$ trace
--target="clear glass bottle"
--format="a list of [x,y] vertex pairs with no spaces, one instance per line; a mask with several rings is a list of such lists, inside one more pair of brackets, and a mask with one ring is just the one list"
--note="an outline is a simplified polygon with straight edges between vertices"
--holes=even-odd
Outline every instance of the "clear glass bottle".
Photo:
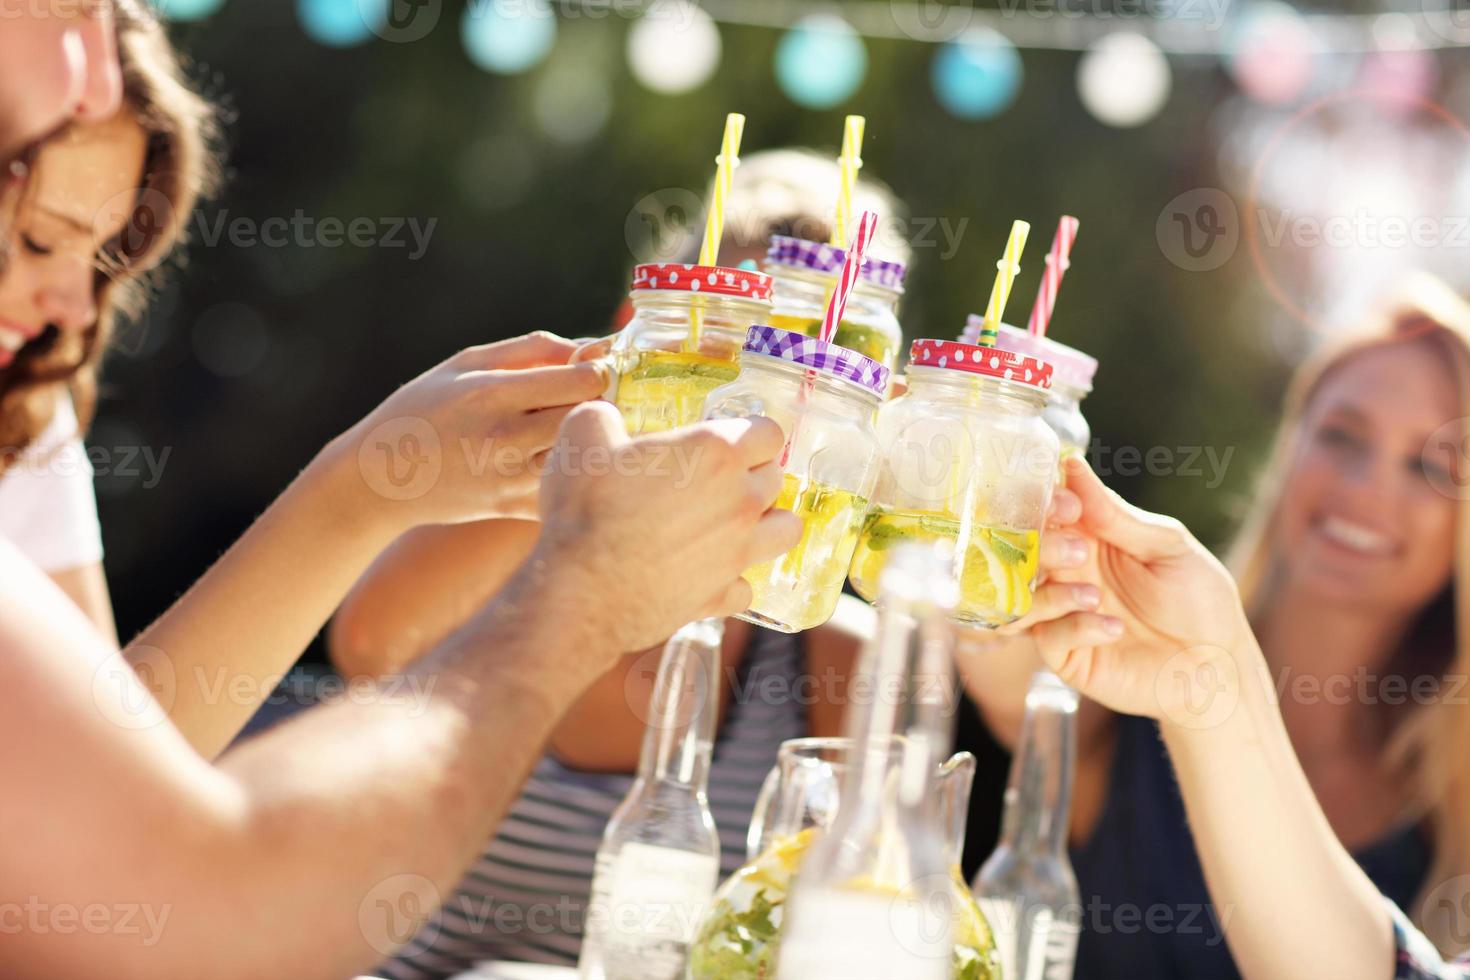
[[[739,353],[749,325],[767,323],[771,312],[772,279],[763,273],[741,269],[669,263],[637,266],[630,295],[634,316],[615,339],[609,361],[613,376],[605,396],[616,404],[632,434],[662,431],[699,420],[707,393],[737,377]],[[698,320],[699,342],[696,349],[690,350],[691,324]]]
[[[786,236],[772,236],[765,269],[774,280],[774,310],[769,324],[816,337],[847,252],[843,248]],[[895,366],[902,342],[902,330],[897,314],[907,268],[901,263],[868,257],[864,262],[834,338],[836,344],[868,356],[892,370]]]
[[1039,564],[1039,543],[1059,465],[1059,439],[1042,418],[1051,371],[1049,364],[1001,350],[943,340],[918,340],[911,349],[907,393],[883,405],[876,424],[882,451],[879,479],[851,566],[851,583],[861,597],[873,601],[893,549],[902,542],[946,542],[952,546],[960,596],[953,615],[959,623],[997,627],[1028,613]]
[[[1024,329],[1004,324],[999,328],[997,345],[1003,349],[1047,362],[1053,366],[1052,383],[1043,417],[1057,434],[1061,442],[1063,458],[1073,455],[1085,456],[1090,449],[1091,437],[1090,427],[1081,410],[1081,403],[1091,391],[1099,362],[1086,353],[1055,341],[1048,337],[1039,338]],[[965,338],[971,342],[978,338],[983,321],[980,316],[970,315],[964,332]]]
[[834,613],[876,476],[878,447],[872,421],[890,377],[886,367],[860,354],[795,332],[767,326],[752,326],[744,346],[739,379],[710,393],[705,407],[708,418],[763,415],[779,423],[788,440],[781,459],[785,476],[776,506],[794,511],[805,526],[799,543],[782,557],[751,568],[745,575],[755,594],[750,608],[739,618],[790,634],[819,626]]
[[952,977],[995,977],[995,962],[966,932],[966,921],[987,932],[982,915],[966,916],[967,902],[956,897],[948,817],[935,784],[935,764],[948,750],[951,720],[945,709],[953,682],[953,632],[946,619],[956,591],[948,558],[925,546],[899,548],[883,578],[876,635],[864,651],[858,674],[872,679],[877,696],[849,707],[848,731],[855,744],[841,784],[837,816],[830,830],[815,840],[798,874],[785,913],[785,930],[777,959],[777,980],[948,980]]
[[1070,980],[1074,969],[1081,918],[1079,889],[1066,851],[1076,749],[1077,693],[1048,670],[1037,674],[1028,694],[1021,738],[1009,774],[1000,844],[981,869],[973,887],[995,931],[1006,980]]
[[719,620],[702,620],[686,625],[666,645],[655,682],[636,780],[610,820],[597,855],[578,973],[581,980],[676,980],[683,977],[689,944],[718,881],[720,846],[706,793],[717,720],[721,630]]

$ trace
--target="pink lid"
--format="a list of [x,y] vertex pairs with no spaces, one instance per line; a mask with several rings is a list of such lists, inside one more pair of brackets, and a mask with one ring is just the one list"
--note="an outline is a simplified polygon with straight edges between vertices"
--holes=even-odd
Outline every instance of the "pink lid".
[[[1099,362],[1089,355],[1048,338],[1037,338],[1027,330],[1003,324],[999,327],[997,344],[1000,348],[1045,361],[1053,366],[1053,385],[1090,391]],[[966,340],[978,338],[984,318],[973,314],[968,319],[964,334]]]

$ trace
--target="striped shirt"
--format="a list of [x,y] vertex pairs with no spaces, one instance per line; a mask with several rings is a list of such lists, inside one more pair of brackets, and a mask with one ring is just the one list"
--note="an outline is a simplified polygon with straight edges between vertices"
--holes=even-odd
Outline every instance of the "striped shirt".
[[[548,753],[541,759],[490,844],[451,897],[380,972],[393,980],[423,980],[462,973],[481,960],[505,960],[564,965],[575,965],[580,950],[583,920],[590,893],[595,856],[608,820],[633,783],[632,775],[579,772],[565,767]],[[757,795],[783,741],[808,734],[799,678],[804,670],[799,638],[754,627],[739,669],[725,678],[734,691],[713,751],[708,794],[722,849],[721,875],[729,875],[745,862],[745,837]]]

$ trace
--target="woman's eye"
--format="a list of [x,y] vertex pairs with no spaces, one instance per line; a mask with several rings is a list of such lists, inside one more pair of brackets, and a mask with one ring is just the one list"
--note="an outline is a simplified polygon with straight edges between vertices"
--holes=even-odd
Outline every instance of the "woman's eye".
[[54,250],[50,247],[42,244],[28,234],[21,234],[22,243],[25,249],[32,254],[43,257],[51,255]]
[[1423,477],[1432,485],[1438,488],[1450,485],[1453,478],[1448,467],[1423,457],[1415,457],[1407,462],[1408,468],[1413,472]]
[[1338,426],[1326,426],[1319,430],[1317,438],[1323,444],[1333,448],[1350,450],[1360,448],[1361,442],[1357,436],[1346,429]]

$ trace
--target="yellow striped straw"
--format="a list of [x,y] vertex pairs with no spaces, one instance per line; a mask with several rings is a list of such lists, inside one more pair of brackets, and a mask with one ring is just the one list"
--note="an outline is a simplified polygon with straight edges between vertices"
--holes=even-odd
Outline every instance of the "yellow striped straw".
[[1020,270],[1020,260],[1030,229],[1029,222],[1015,220],[1012,226],[1003,257],[997,264],[997,274],[986,310],[978,343],[982,346],[995,346],[998,339],[998,329],[1013,286],[1015,277]]
[[864,116],[848,115],[845,121],[843,144],[839,160],[840,174],[840,189],[832,232],[829,245],[846,248],[852,237],[853,225],[853,197],[859,169],[863,166],[862,153],[866,121]]
[[[743,114],[729,113],[726,118],[720,153],[716,159],[717,167],[712,199],[708,212],[705,232],[697,264],[708,266],[717,265],[725,221],[726,204],[732,189],[734,171],[739,164],[739,153],[746,119]],[[698,352],[702,331],[702,306],[700,298],[696,297],[685,347],[686,352]]]

